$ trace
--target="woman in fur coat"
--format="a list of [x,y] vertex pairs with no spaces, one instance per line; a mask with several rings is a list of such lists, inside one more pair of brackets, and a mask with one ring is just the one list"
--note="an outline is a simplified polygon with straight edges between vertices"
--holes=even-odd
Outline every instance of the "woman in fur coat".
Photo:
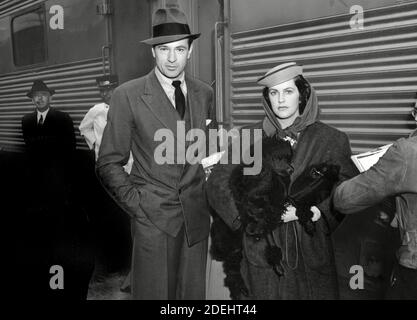
[[[286,206],[281,218],[281,223],[277,224],[272,231],[269,239],[249,236],[245,231],[242,237],[236,237],[236,233],[245,228],[238,203],[240,199],[234,199],[233,171],[240,165],[230,164],[219,164],[213,168],[207,183],[207,194],[210,205],[227,225],[235,238],[242,239],[239,265],[241,282],[226,278],[225,284],[230,288],[232,297],[236,299],[338,299],[338,286],[334,255],[331,238],[331,234],[343,218],[331,209],[328,197],[311,207],[311,221],[314,225],[314,233],[308,232],[305,224],[300,223],[296,207]],[[257,83],[263,86],[263,105],[266,115],[263,121],[245,129],[262,129],[263,135],[269,137],[275,136],[290,143],[292,154],[289,165],[293,169],[289,177],[289,195],[296,180],[314,165],[326,164],[338,167],[337,182],[353,177],[357,172],[350,158],[351,152],[347,135],[318,121],[319,108],[315,91],[302,75],[302,68],[294,63],[286,63],[269,70]],[[279,250],[279,268],[273,267],[265,254],[270,240]],[[225,269],[226,274],[231,271]]]

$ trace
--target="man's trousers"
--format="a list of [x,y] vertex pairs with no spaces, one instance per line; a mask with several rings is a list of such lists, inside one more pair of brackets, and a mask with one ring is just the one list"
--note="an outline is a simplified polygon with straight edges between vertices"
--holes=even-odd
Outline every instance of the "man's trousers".
[[132,292],[132,298],[139,300],[182,300],[186,299],[193,300],[205,300],[206,265],[208,240],[207,239],[189,247],[187,242],[184,225],[175,238],[160,230],[146,217],[139,217],[131,221],[134,222],[134,239],[132,257],[132,270],[131,274]]

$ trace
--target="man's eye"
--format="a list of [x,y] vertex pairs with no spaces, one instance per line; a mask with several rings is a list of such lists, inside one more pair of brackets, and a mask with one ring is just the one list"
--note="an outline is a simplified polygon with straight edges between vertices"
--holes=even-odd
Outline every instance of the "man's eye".
[[178,48],[177,51],[180,53],[182,53],[186,50],[182,48]]

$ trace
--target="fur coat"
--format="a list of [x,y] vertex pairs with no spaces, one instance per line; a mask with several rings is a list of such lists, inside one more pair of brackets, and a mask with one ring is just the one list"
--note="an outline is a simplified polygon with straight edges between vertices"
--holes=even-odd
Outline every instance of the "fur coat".
[[[230,241],[228,250],[235,251],[234,260],[224,265],[226,275],[231,270],[236,273],[237,264],[241,281],[235,281],[237,277],[227,277],[224,284],[230,288],[232,299],[337,299],[339,295],[331,233],[340,223],[343,216],[332,210],[329,195],[316,204],[321,213],[321,217],[315,224],[313,234],[309,234],[299,220],[286,223],[278,223],[267,238],[254,237],[241,230],[246,227],[239,210],[238,199],[234,198],[233,188],[230,184],[234,171],[240,165],[232,164],[219,164],[213,168],[206,187],[207,198],[214,212],[228,227],[222,226],[235,240],[241,236],[242,244],[234,246],[237,242]],[[291,194],[293,189],[300,182],[299,178],[315,165],[325,164],[338,167],[338,174],[333,185],[358,174],[350,158],[351,152],[348,138],[345,134],[317,120],[318,111],[311,111],[318,106],[313,91],[305,112],[315,117],[304,126],[299,126],[299,130],[295,135],[297,142],[293,150],[290,163],[293,170],[288,176],[287,194]],[[264,102],[267,117],[261,122],[247,129],[262,129],[265,136],[281,135],[282,131],[277,125],[271,111]],[[271,244],[279,248],[281,252],[281,276],[269,262],[265,252]],[[216,251],[212,249],[212,254],[216,255]],[[212,230],[217,226],[214,222]],[[222,260],[221,253],[218,259]]]

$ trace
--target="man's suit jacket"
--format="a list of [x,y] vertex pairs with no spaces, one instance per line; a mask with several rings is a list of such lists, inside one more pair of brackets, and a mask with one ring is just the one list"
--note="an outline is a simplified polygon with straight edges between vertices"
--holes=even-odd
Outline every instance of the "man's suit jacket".
[[70,182],[72,178],[73,158],[73,154],[75,150],[75,136],[72,119],[67,113],[50,108],[42,126],[37,125],[37,112],[35,111],[22,117],[22,128],[28,162],[27,164],[28,182],[33,190],[30,193],[34,199],[41,206],[56,205],[60,205],[69,201],[70,193]]
[[[168,129],[173,133],[175,148],[173,153],[167,152],[166,156],[172,160],[176,160],[178,143],[184,147],[185,141],[177,131],[177,123],[180,119],[177,112],[168,99],[153,70],[147,76],[127,82],[116,89],[111,100],[107,125],[105,129],[97,163],[97,173],[105,187],[118,202],[132,217],[145,216],[158,228],[172,236],[176,236],[184,223],[189,245],[194,244],[208,237],[209,229],[209,214],[203,186],[206,178],[201,164],[157,164],[154,158],[154,153],[161,141],[155,141],[154,134],[161,129]],[[200,81],[186,76],[188,109],[190,113],[190,127],[207,130],[206,119],[214,119],[213,95],[212,88]],[[130,176],[124,172],[123,167],[128,161],[130,149],[132,151],[134,162]]]

